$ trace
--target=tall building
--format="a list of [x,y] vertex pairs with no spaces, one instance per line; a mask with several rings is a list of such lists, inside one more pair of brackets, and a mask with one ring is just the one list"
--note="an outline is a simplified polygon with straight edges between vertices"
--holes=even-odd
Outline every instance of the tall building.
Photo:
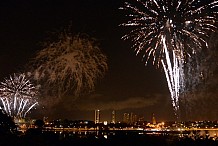
[[111,123],[115,124],[116,123],[116,119],[115,110],[112,111],[112,116]]
[[131,112],[129,115],[129,123],[131,124],[135,124],[138,120],[138,119],[137,115]]
[[95,124],[96,124],[100,122],[100,110],[95,110]]
[[123,117],[123,121],[124,123],[128,123],[129,125],[130,119],[130,114],[128,113],[124,113]]
[[154,114],[152,116],[152,121],[153,125],[156,125],[156,120]]
[[134,114],[133,117],[133,123],[131,123],[135,125],[139,120],[139,119],[138,115]]

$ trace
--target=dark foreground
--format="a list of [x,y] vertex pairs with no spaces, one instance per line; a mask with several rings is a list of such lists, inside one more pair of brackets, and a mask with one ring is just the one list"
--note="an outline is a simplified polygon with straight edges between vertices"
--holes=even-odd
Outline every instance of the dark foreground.
[[15,134],[11,135],[7,134],[0,134],[0,146],[56,146],[218,146],[218,140],[214,140],[206,137],[206,138],[199,137],[191,138],[187,137],[179,138],[178,136],[168,135],[155,135],[141,134],[120,132],[107,137],[104,135],[98,135],[98,136],[90,134],[85,136],[67,133],[58,134],[53,132],[41,132],[36,129],[32,129],[21,135]]

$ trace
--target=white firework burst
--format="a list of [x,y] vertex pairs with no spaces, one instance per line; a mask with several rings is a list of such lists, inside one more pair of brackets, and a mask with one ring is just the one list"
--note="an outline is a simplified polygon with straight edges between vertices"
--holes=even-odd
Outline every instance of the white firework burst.
[[29,111],[38,104],[37,99],[36,101],[37,92],[38,94],[36,87],[32,84],[31,84],[30,80],[27,79],[25,74],[14,74],[14,75],[7,78],[2,82],[0,82],[0,95],[1,107],[6,113],[12,117],[17,118],[24,118]]
[[215,32],[217,29],[217,13],[218,1],[214,0],[166,0],[135,0],[130,2],[126,2],[123,8],[128,13],[127,15],[130,20],[120,25],[132,28],[129,33],[122,37],[124,40],[129,39],[133,42],[133,47],[137,55],[142,55],[146,64],[152,55],[153,64],[162,65],[167,79],[169,90],[171,94],[172,103],[178,117],[179,103],[179,96],[181,92],[185,90],[185,81],[186,83],[185,72],[186,64],[189,59],[187,58],[197,58],[203,51],[203,50],[208,48],[208,39],[211,32]]

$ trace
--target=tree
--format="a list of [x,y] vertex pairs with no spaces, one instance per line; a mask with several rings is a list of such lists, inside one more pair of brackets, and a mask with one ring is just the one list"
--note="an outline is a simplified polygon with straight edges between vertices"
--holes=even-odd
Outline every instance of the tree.
[[11,134],[15,132],[16,132],[17,129],[15,128],[17,128],[14,122],[11,117],[9,117],[1,108],[0,110],[0,134]]
[[34,125],[38,128],[42,128],[44,125],[45,124],[43,120],[39,119],[37,119],[34,123]]

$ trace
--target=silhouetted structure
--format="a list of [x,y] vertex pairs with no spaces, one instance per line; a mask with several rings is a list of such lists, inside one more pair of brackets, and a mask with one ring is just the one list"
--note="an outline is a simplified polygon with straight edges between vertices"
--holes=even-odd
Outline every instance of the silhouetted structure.
[[7,115],[1,108],[0,110],[0,135],[3,134],[11,134],[16,132],[17,130],[17,128],[12,118]]

